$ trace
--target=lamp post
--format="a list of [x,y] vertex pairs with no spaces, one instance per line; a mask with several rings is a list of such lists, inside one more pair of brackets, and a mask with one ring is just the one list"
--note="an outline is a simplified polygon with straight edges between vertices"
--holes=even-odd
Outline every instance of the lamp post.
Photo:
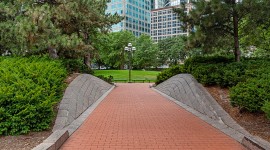
[[125,52],[126,50],[129,54],[129,83],[131,83],[131,68],[132,70],[131,64],[132,56],[132,52],[136,50],[136,48],[131,46],[133,45],[130,43],[129,42],[127,47],[125,47]]

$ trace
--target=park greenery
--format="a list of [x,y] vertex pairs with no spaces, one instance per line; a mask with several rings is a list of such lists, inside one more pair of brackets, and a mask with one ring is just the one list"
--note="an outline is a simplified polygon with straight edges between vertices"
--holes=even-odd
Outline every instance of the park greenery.
[[[128,81],[128,70],[95,70],[94,73],[94,75],[100,77],[98,76],[111,77],[113,79],[117,80],[119,79],[124,81],[124,80]],[[136,70],[132,70],[131,73],[131,80],[137,80],[135,79],[145,80],[145,82],[149,81],[151,82],[155,82],[156,80],[157,75],[161,72],[159,71],[152,71]]]
[[0,96],[0,135],[11,135],[24,134],[30,131],[41,131],[50,128],[54,114],[54,107],[60,100],[65,86],[63,82],[67,75],[66,70],[60,60],[52,60],[47,57],[41,57],[33,56],[28,58],[14,57],[0,57]]
[[[191,0],[194,8],[187,14],[184,5],[175,10],[183,24],[183,30],[189,31],[189,36],[177,36],[161,40],[157,43],[153,42],[149,35],[134,36],[131,32],[125,31],[111,33],[109,30],[113,24],[120,22],[123,18],[116,14],[106,14],[106,8],[109,0],[37,0],[33,1],[25,0],[0,0],[0,119],[0,135],[10,135],[27,133],[31,131],[41,131],[49,128],[54,115],[53,108],[61,98],[64,85],[63,81],[69,72],[93,73],[90,67],[92,63],[112,69],[126,69],[129,60],[124,48],[130,43],[137,48],[132,54],[133,58],[132,63],[133,69],[140,70],[150,70],[157,69],[164,64],[172,67],[157,76],[156,84],[158,84],[179,73],[190,73],[200,82],[205,85],[217,85],[230,88],[231,105],[250,112],[265,112],[270,119],[270,71],[270,57],[270,0],[244,0],[240,1],[232,0]],[[96,71],[95,75],[112,76],[116,78],[127,78],[127,71],[113,71]],[[152,80],[158,72],[138,71],[132,71],[132,78],[146,78]]]
[[76,72],[91,73],[90,65],[90,61],[96,50],[93,43],[97,41],[98,35],[106,34],[112,25],[121,21],[122,17],[116,14],[105,14],[108,0],[69,0],[65,1],[59,0],[37,0],[33,1],[25,0],[1,0],[0,3],[0,97],[0,135],[11,135],[24,134],[33,131],[39,131],[49,129],[52,123],[54,114],[54,108],[61,98],[65,86],[64,81],[68,73]]
[[100,66],[104,66],[108,67],[112,69],[124,69],[129,60],[127,52],[124,51],[124,48],[129,44],[127,43],[132,43],[135,48],[136,46],[136,51],[132,52],[133,56],[132,63],[133,69],[153,69],[165,64],[170,65],[174,65],[178,64],[180,60],[184,60],[190,54],[184,49],[186,37],[182,36],[178,36],[165,39],[162,40],[157,43],[153,42],[150,36],[143,34],[139,37],[135,37],[131,32],[127,31],[122,31],[118,32],[109,33],[105,35],[101,35],[96,45],[98,53],[95,58],[94,62]]
[[269,106],[270,97],[269,93],[270,89],[270,59],[254,58],[246,58],[239,62],[234,62],[234,58],[231,56],[223,57],[225,56],[198,56],[187,59],[184,64],[172,67],[161,72],[157,77],[156,85],[177,74],[184,73],[189,73],[193,75],[199,82],[206,86],[210,86],[217,85],[223,87],[230,88],[230,94],[231,102],[232,106],[238,107],[240,111],[259,112],[264,111],[270,120],[270,104]]
[[116,14],[106,14],[105,12],[108,0],[70,0],[66,1],[58,0],[39,0],[35,1],[23,0],[2,0],[0,3],[0,54],[10,53],[14,56],[20,56],[37,55],[47,53],[53,58],[70,58],[68,59],[84,58],[84,63],[88,66],[90,66],[90,61],[91,55],[95,50],[93,43],[98,34],[105,34],[112,25],[119,22],[122,18]]

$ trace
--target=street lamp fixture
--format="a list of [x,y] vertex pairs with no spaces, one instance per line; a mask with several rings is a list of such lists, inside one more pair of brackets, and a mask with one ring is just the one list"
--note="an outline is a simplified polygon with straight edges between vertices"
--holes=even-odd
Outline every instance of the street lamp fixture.
[[136,50],[136,48],[131,46],[133,45],[130,43],[129,42],[127,48],[126,46],[124,50],[128,52],[129,54],[129,83],[131,83],[131,73],[132,65],[131,67],[132,56],[132,52]]

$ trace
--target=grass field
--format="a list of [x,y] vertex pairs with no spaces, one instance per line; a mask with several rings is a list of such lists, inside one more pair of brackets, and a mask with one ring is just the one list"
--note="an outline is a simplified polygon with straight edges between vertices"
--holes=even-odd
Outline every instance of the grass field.
[[[128,80],[129,73],[128,70],[94,70],[94,75],[99,76],[97,75],[102,75],[106,77],[111,76],[109,75],[113,76],[113,79],[124,79]],[[152,81],[150,82],[155,82],[157,75],[161,72],[157,71],[146,71],[136,70],[132,70],[131,73],[131,80],[142,79],[146,79]]]

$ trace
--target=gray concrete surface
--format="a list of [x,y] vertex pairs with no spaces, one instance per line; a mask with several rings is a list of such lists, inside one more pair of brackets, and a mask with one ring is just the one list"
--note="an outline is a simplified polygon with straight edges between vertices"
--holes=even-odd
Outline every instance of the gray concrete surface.
[[202,85],[198,83],[196,79],[190,74],[179,74],[171,78],[156,86],[155,88],[157,92],[166,97],[187,110],[200,118],[233,138],[248,148],[253,150],[255,147],[259,149],[266,149],[266,150],[270,149],[270,143],[258,137],[253,136],[233,120],[227,112],[223,110],[223,109]]
[[83,74],[81,75],[80,75],[72,81],[66,89],[65,93],[61,102],[59,106],[57,118],[54,125],[53,130],[54,131],[61,129],[69,125],[76,119],[91,105],[95,102],[107,91],[113,86],[109,84],[100,79],[88,74]]

